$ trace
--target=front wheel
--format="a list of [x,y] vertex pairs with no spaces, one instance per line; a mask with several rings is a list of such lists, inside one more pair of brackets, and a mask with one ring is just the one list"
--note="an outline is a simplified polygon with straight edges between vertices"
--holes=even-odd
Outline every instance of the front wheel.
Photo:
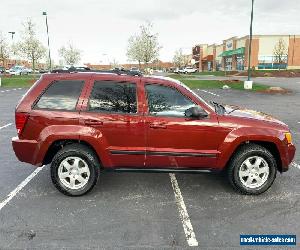
[[70,144],[72,145],[67,145],[62,149],[55,155],[51,164],[51,178],[53,183],[57,189],[61,192],[66,195],[73,196],[78,196],[83,195],[90,191],[94,187],[97,182],[99,174],[100,166],[97,158],[95,154],[89,147],[79,144]]
[[250,194],[255,195],[260,194],[266,191],[270,188],[274,181],[276,177],[277,168],[276,161],[273,155],[265,148],[259,145],[253,144],[249,144],[241,147],[231,160],[227,172],[229,180],[233,187],[243,194]]

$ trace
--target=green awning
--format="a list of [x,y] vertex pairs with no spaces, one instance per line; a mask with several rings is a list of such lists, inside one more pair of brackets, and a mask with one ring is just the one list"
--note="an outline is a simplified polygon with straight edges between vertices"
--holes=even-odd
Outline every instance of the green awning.
[[245,47],[242,47],[234,50],[230,50],[222,52],[219,56],[221,57],[225,57],[234,55],[243,54],[245,53]]

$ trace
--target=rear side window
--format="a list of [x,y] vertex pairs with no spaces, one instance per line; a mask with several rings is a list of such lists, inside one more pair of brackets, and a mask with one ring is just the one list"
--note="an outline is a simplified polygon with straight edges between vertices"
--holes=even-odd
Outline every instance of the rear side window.
[[89,111],[105,112],[128,113],[137,113],[136,84],[127,82],[105,81],[95,81],[94,85],[89,101]]
[[35,107],[39,109],[43,109],[64,110],[71,110],[69,111],[75,110],[78,99],[81,93],[82,88],[84,84],[84,81],[74,80],[59,80],[61,81],[56,81],[51,84],[40,98],[37,103]]

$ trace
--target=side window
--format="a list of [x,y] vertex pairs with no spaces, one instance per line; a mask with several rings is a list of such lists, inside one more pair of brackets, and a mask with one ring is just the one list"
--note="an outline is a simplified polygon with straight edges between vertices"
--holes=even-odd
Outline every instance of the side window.
[[94,85],[89,101],[89,111],[106,112],[129,113],[136,113],[137,111],[136,84],[132,83],[123,82],[107,81],[95,81]]
[[147,95],[148,101],[149,112],[151,115],[164,116],[176,116],[183,117],[185,110],[196,105],[192,101],[182,94],[177,90],[173,88],[161,85],[155,84],[147,84],[145,87]]
[[84,81],[74,80],[62,80],[53,82],[40,98],[34,108],[42,109],[65,110],[75,110],[78,99],[81,93],[82,88],[84,84]]

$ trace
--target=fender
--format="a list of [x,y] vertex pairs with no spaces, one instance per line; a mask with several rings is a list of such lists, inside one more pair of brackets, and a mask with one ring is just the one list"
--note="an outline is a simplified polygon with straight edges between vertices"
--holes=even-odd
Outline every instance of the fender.
[[106,166],[110,166],[111,164],[110,160],[106,151],[107,143],[101,132],[91,127],[87,127],[79,125],[51,125],[42,130],[38,139],[38,146],[34,153],[35,165],[41,165],[46,154],[49,148],[55,141],[64,140],[75,140],[79,142],[83,141],[88,144],[94,149],[101,160],[102,164]]
[[231,131],[224,140],[224,142],[220,145],[219,150],[220,154],[217,161],[216,168],[220,169],[224,168],[238,147],[242,144],[251,141],[271,142],[275,144],[280,154],[280,158],[283,160],[285,158],[284,141],[284,134],[277,130],[269,128],[253,127],[241,127]]

